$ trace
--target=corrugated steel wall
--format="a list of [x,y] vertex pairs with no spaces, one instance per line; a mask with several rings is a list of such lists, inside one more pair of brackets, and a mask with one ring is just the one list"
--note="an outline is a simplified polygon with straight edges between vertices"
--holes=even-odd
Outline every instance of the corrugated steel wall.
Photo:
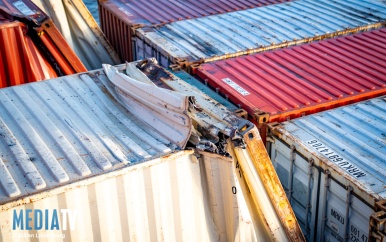
[[366,0],[334,1],[328,0],[317,1],[306,0],[297,1],[213,16],[176,22],[156,28],[142,28],[136,30],[136,49],[136,59],[141,59],[155,56],[162,65],[167,66],[174,63],[179,63],[183,67],[193,62],[208,62],[287,46],[360,31],[366,29],[380,27],[385,24],[386,16],[386,6],[385,2]]
[[31,0],[36,4],[51,17],[53,21],[68,44],[87,68],[89,70],[93,70],[101,68],[101,64],[120,64],[121,62],[100,28],[84,4],[82,0]]
[[[263,221],[255,210],[252,214],[236,178],[232,162],[221,156],[202,153],[205,161],[198,161],[191,151],[183,151],[167,157],[154,160],[97,177],[92,178],[88,181],[76,183],[72,186],[67,186],[65,192],[56,189],[47,194],[38,194],[34,203],[22,204],[6,211],[0,212],[0,241],[36,241],[36,238],[20,238],[20,234],[30,234],[37,235],[43,238],[48,234],[55,235],[49,241],[194,241],[266,241],[273,240]],[[59,230],[12,230],[13,216],[13,209],[23,212],[27,209],[48,209],[51,217],[53,210],[68,209],[76,210],[77,214],[73,231],[68,225],[65,231],[61,223]],[[237,194],[232,193],[232,187],[238,190]]]
[[182,20],[196,18],[241,10],[289,1],[291,0],[253,0],[239,1],[231,0],[223,1],[210,0],[182,1],[169,1],[165,0],[157,1],[114,0],[99,0],[99,12],[102,30],[119,55],[122,61],[133,61],[132,41],[134,37],[132,34],[132,28],[136,28],[145,26],[160,25]]
[[151,157],[172,151],[174,146],[157,131],[129,113],[118,101],[114,94],[114,87],[104,74],[99,71],[77,76],[69,76],[32,84],[0,89],[0,166],[1,172],[0,185],[0,199],[3,203],[19,197],[34,193],[101,173],[107,170],[120,168],[126,165],[143,161]]
[[0,20],[0,38],[1,42],[0,47],[0,88],[4,87],[17,85],[25,83],[57,77],[57,74],[52,66],[47,61],[28,36],[26,36],[27,28],[25,24],[15,21],[13,22],[5,20]]
[[[377,98],[328,111],[323,112],[273,126],[269,145],[271,157],[284,188],[288,191],[288,195],[297,217],[302,225],[305,234],[309,241],[328,241],[335,240],[342,241],[348,237],[354,240],[363,241],[373,241],[370,237],[383,234],[382,226],[386,212],[385,207],[377,207],[376,202],[386,198],[386,155],[385,133],[386,125],[386,96]],[[379,203],[385,203],[385,199]]]
[[0,13],[0,37],[3,41],[0,44],[0,65],[0,88],[10,86],[37,81],[80,72],[86,71],[85,67],[59,32],[54,24],[38,7],[28,0],[11,1],[7,0],[0,0]]
[[[386,190],[385,186],[386,180],[386,145],[384,141],[386,126],[386,97],[384,96],[363,102],[312,115],[284,123],[280,130],[284,132],[288,132],[312,152],[330,161],[326,161],[327,165],[331,168],[350,175],[369,191],[372,191],[370,195],[379,198],[386,198]],[[311,140],[315,140],[334,150],[336,154],[348,161],[353,165],[359,168],[365,174],[360,174],[355,171],[346,168],[347,164],[343,165],[334,158],[330,158],[327,151],[322,152],[316,142],[311,142]]]
[[279,122],[343,105],[386,94],[386,28],[352,35],[274,51],[226,60],[200,66],[196,71],[198,76],[205,80],[222,94],[227,95],[232,102],[238,104],[250,114],[257,123],[272,122]]

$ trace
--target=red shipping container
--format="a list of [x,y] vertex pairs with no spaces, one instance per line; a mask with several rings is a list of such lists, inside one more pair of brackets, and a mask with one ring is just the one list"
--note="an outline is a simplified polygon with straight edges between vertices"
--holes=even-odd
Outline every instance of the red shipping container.
[[280,122],[329,109],[364,100],[386,94],[386,28],[382,29],[293,47],[201,65],[193,70],[195,74],[233,102],[248,112],[252,120],[261,128],[262,136],[266,134],[265,123]]
[[49,18],[35,5],[29,0],[0,0],[0,88],[47,79],[54,78],[58,76],[82,72],[87,70]]
[[157,26],[181,20],[196,18],[213,15],[259,7],[280,3],[292,1],[293,0],[247,0],[243,1],[235,0],[205,0],[185,1],[181,0],[175,1],[164,0],[150,1],[126,0],[98,0],[99,12],[101,29],[105,34],[107,38],[118,54],[122,61],[133,61],[133,44],[135,33],[134,29],[149,26]]

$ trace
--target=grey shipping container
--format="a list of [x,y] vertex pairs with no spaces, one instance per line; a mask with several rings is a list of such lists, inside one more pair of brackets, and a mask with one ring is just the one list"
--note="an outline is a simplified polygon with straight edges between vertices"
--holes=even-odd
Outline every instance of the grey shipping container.
[[135,29],[143,27],[159,26],[165,24],[177,21],[225,13],[273,4],[290,1],[291,0],[248,0],[246,1],[232,0],[221,1],[217,0],[199,0],[191,1],[177,0],[173,1],[167,0],[148,1],[128,0],[98,0],[99,11],[101,27],[106,36],[123,61],[133,61],[133,47],[132,43],[135,39]]
[[296,1],[229,13],[170,23],[159,27],[147,27],[136,29],[135,51],[137,60],[155,56],[161,65],[167,67],[171,64],[178,64],[184,68],[194,63],[209,62],[272,49],[353,33],[368,29],[381,27],[385,24],[386,16],[386,3],[382,1],[364,0],[335,1],[329,0],[315,1],[309,0]]
[[384,241],[385,237],[386,205],[386,147],[385,139],[386,135],[386,100],[384,96],[363,102],[316,114],[279,124],[270,125],[268,150],[272,161],[300,224],[306,237],[310,241]]

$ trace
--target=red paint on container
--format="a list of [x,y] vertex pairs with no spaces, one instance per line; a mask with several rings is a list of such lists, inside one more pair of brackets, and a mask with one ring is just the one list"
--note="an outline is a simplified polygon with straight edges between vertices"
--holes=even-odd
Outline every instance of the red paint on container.
[[203,64],[194,71],[200,78],[207,81],[210,86],[217,89],[222,95],[226,95],[233,102],[239,105],[248,112],[253,121],[259,125],[269,122],[280,122],[329,109],[364,100],[386,94],[386,28],[382,29],[308,44],[226,60],[208,64]]
[[17,1],[11,0],[0,0],[0,88],[53,78],[63,75],[72,74],[79,72],[87,71],[84,66],[52,22],[38,7],[28,0]]
[[247,0],[243,1],[235,0],[220,1],[216,0],[205,0],[185,1],[181,0],[175,1],[164,0],[152,1],[124,0],[99,0],[99,12],[101,28],[112,45],[117,52],[122,61],[133,61],[134,59],[132,48],[134,39],[134,29],[140,27],[161,25],[177,21],[208,16],[259,7],[291,1],[292,0]]

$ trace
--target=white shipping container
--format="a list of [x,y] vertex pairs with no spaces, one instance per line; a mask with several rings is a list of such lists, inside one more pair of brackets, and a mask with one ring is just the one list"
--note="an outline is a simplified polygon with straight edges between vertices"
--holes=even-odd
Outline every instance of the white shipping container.
[[297,218],[308,241],[384,241],[386,233],[384,225],[386,220],[386,147],[385,139],[386,121],[386,101],[385,96],[356,104],[300,118],[280,124],[271,124],[268,145],[269,154]]
[[[0,90],[0,241],[229,241],[296,241],[304,239],[286,197],[265,150],[261,147],[255,152],[248,148],[262,143],[255,127],[245,120],[239,118],[193,87],[192,92],[200,96],[201,103],[197,104],[194,98],[183,93],[158,88],[132,66],[127,67],[134,80],[117,71],[125,72],[126,64],[117,69],[107,65],[104,69]],[[256,162],[265,165],[267,175],[253,167]],[[185,146],[189,139],[198,142],[196,147],[185,150]],[[214,143],[204,138],[217,136],[218,140]]]

